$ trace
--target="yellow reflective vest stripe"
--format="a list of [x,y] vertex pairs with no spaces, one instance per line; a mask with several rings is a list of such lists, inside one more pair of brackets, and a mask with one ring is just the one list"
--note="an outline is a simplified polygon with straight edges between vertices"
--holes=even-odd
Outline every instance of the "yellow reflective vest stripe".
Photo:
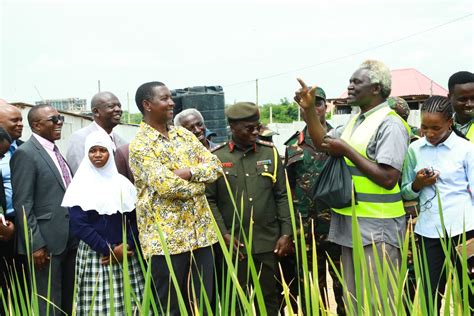
[[466,138],[470,140],[472,142],[474,142],[474,123],[472,123],[469,128],[466,134]]
[[[355,165],[349,159],[344,158],[351,172],[354,187],[356,194],[356,199],[355,212],[358,217],[383,218],[393,218],[405,215],[400,190],[398,183],[393,189],[388,190],[376,184],[359,171]],[[358,116],[351,119],[342,133],[341,138],[345,141],[360,154],[368,160],[366,152],[370,140],[375,133],[382,122],[388,115],[395,115],[403,122],[409,135],[410,129],[407,123],[402,119],[391,109],[387,106],[380,109],[368,115],[362,123],[354,130],[354,126]],[[333,210],[339,214],[352,216],[352,207]]]

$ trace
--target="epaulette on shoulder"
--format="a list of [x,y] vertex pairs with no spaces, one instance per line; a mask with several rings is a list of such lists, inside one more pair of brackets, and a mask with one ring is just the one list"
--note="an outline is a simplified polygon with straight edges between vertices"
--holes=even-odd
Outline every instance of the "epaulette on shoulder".
[[228,142],[224,142],[224,143],[219,144],[215,147],[210,150],[212,152],[210,153],[217,151],[217,150],[222,148],[227,145],[228,145]]
[[296,137],[298,137],[300,133],[300,131],[296,131],[287,141],[285,141],[284,145],[286,145],[292,140]]
[[266,141],[259,139],[258,138],[256,142],[259,144],[269,147],[274,147],[274,143],[272,142]]

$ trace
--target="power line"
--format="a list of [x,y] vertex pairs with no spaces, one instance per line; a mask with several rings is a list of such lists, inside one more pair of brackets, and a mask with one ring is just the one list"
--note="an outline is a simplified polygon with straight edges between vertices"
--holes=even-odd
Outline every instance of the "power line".
[[277,77],[286,75],[295,72],[300,71],[319,66],[337,61],[354,56],[373,50],[383,47],[388,46],[393,44],[421,34],[426,33],[431,31],[459,21],[463,19],[467,18],[473,15],[473,13],[469,13],[469,14],[455,18],[444,23],[404,36],[397,39],[386,42],[352,53],[327,60],[314,64],[298,68],[292,69],[287,71],[274,74],[262,77],[252,80],[247,80],[233,83],[222,86],[228,88],[229,87],[252,83],[259,79],[259,81]]

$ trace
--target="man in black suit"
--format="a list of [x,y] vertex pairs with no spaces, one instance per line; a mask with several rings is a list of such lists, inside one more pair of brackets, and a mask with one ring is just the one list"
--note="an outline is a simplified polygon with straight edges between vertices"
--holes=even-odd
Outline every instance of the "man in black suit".
[[[9,104],[4,100],[0,99],[0,126],[10,139],[10,143],[6,151],[2,155],[0,161],[0,208],[3,209],[3,216],[0,220],[0,291],[2,289],[5,299],[9,289],[11,292],[10,276],[16,272],[20,280],[23,280],[23,264],[27,260],[22,256],[18,256],[15,251],[15,214],[12,201],[12,192],[10,167],[9,163],[15,150],[23,143],[19,138],[21,137],[23,128],[22,115],[19,109],[14,106]],[[3,308],[0,308],[0,315],[2,315]],[[21,284],[21,288],[24,289],[24,284]]]
[[[28,122],[33,133],[29,140],[17,149],[10,163],[12,174],[13,200],[14,208],[17,213],[16,224],[18,231],[23,232],[26,221],[28,232],[28,240],[22,234],[18,234],[18,250],[20,254],[27,254],[28,250],[32,254],[40,312],[41,315],[45,315],[47,302],[39,296],[48,297],[48,282],[51,283],[49,300],[68,314],[71,314],[74,283],[74,269],[77,246],[77,240],[69,233],[69,216],[68,209],[60,206],[66,189],[72,178],[72,174],[64,159],[55,145],[53,141],[60,139],[64,118],[56,109],[48,105],[40,105],[32,108],[28,114]],[[50,313],[60,313],[54,306],[49,305]],[[25,240],[31,241],[27,247]]]

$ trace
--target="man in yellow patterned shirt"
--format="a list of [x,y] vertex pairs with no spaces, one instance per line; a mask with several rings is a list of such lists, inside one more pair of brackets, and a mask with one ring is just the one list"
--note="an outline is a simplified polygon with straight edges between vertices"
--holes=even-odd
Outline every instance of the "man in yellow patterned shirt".
[[[186,298],[190,309],[191,301],[199,299],[202,280],[208,298],[212,298],[214,265],[211,247],[218,239],[212,223],[212,216],[205,194],[205,184],[215,181],[222,172],[218,159],[207,150],[192,133],[181,127],[169,126],[173,116],[174,103],[169,90],[162,82],[150,82],[142,85],[137,89],[135,101],[143,116],[143,120],[137,133],[130,145],[130,166],[135,179],[138,196],[136,211],[141,244],[144,256],[151,261],[151,272],[160,306],[166,311],[169,303],[169,312],[172,316],[180,314],[177,294],[170,279],[170,274],[165,258],[165,248],[170,253],[173,270],[178,280],[180,290],[184,297],[191,292],[187,288],[187,276],[191,273],[196,296]],[[160,236],[160,230],[163,236],[163,244]]]

